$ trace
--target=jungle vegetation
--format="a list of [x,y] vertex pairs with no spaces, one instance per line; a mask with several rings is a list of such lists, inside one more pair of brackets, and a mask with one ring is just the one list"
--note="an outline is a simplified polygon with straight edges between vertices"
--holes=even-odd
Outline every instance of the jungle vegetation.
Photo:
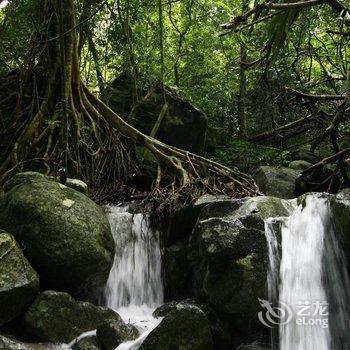
[[[88,183],[96,197],[101,199],[114,188],[117,193],[131,193],[126,184],[133,174],[142,174],[142,169],[134,155],[134,145],[140,145],[157,160],[157,168],[148,192],[156,200],[192,199],[205,192],[224,193],[237,197],[255,194],[259,191],[250,176],[245,174],[253,166],[264,164],[283,165],[291,152],[303,146],[321,155],[322,161],[312,166],[314,170],[326,163],[335,163],[334,175],[340,176],[344,184],[348,183],[347,169],[350,150],[349,138],[350,70],[350,4],[343,0],[62,0],[1,0],[0,18],[0,177],[2,182],[18,171],[37,170],[57,176],[64,182],[67,176],[80,178]],[[207,115],[208,124],[205,153],[197,155],[156,140],[157,124],[153,134],[147,135],[136,129],[110,108],[100,97],[116,77],[126,72],[132,81],[133,116],[157,88],[171,87]],[[166,113],[167,105],[165,99],[162,111]]]

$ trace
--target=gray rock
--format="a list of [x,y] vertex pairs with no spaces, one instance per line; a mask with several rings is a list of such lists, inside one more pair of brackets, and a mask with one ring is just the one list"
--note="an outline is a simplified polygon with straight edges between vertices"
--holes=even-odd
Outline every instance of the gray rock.
[[72,179],[68,178],[65,184],[68,187],[80,192],[85,195],[88,196],[88,187],[86,183],[81,180],[77,179]]
[[23,254],[13,236],[5,232],[0,230],[0,314],[0,326],[24,313],[36,296],[39,290],[39,277]]
[[113,350],[117,348],[120,344],[127,341],[134,340],[138,338],[139,334],[138,330],[133,326],[129,324],[125,324],[121,319],[114,319],[103,323],[97,329],[97,338],[102,347],[103,350]]
[[289,163],[289,168],[299,171],[301,170],[305,170],[312,166],[313,164],[304,160],[295,160]]
[[[266,297],[265,283],[268,257],[266,240],[264,232],[264,219],[277,216],[288,216],[288,211],[283,200],[272,197],[256,197],[242,201],[236,210],[231,206],[226,207],[227,215],[216,208],[211,212],[209,207],[204,209],[190,238],[190,251],[189,255],[195,278],[195,292],[197,299],[210,304],[212,308],[229,320],[235,328],[244,331],[249,327],[260,327],[256,316],[260,308],[258,299]],[[210,216],[215,213],[221,216]]]
[[[188,101],[183,98],[175,89],[165,86],[165,97],[168,104],[168,111],[162,121],[156,134],[156,138],[173,146],[196,153],[202,152],[204,148],[207,128],[207,118],[203,112],[199,110]],[[141,104],[136,115],[132,120],[128,118],[134,104],[133,93],[133,85],[132,78],[126,74],[122,74],[120,77],[116,78],[108,88],[103,92],[102,99],[115,111],[139,130],[148,135],[150,134],[164,104],[163,89],[157,88],[149,99]]]
[[205,314],[198,306],[184,303],[178,303],[172,310],[166,313],[164,318],[161,322],[147,337],[142,344],[139,349],[143,350],[209,350],[213,349],[212,337],[210,331],[209,324]]
[[25,314],[22,321],[24,331],[31,336],[41,340],[56,343],[69,343],[84,332],[90,331],[95,329],[108,320],[115,320],[122,323],[120,316],[112,310],[104,307],[99,307],[87,302],[78,302],[72,298],[69,294],[50,291],[45,291],[38,296]]
[[41,174],[31,173],[17,174],[7,185],[7,192],[0,200],[0,227],[12,233],[24,249],[24,253],[36,271],[39,273],[42,285],[46,288],[69,292],[73,295],[81,298],[92,297],[95,292],[103,288],[107,280],[114,253],[114,243],[108,221],[102,209],[87,197],[81,193],[49,179]]
[[288,199],[294,198],[295,188],[295,183],[296,179],[300,176],[301,172],[297,170],[292,169],[283,167],[261,166],[255,173],[253,176],[256,183],[260,189],[265,195]]

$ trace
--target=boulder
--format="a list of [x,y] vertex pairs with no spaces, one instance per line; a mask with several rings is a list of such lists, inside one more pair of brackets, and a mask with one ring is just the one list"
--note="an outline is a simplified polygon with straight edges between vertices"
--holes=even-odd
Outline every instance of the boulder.
[[87,336],[89,337],[85,337],[79,340],[71,346],[72,350],[102,350],[102,349],[98,341],[96,336]]
[[105,285],[113,259],[114,249],[114,243],[108,221],[102,209],[86,196],[81,193],[49,179],[43,175],[35,173],[24,173],[14,176],[6,186],[6,194],[0,198],[0,227],[12,233],[24,249],[24,253],[34,268],[40,275],[41,284],[46,288],[69,292],[73,295],[80,298],[93,298]]
[[146,338],[139,348],[141,350],[196,350],[209,350],[213,349],[212,339],[208,321],[203,311],[196,305],[184,303],[180,303],[166,313],[163,319],[160,323]]
[[294,198],[295,194],[295,183],[296,179],[300,176],[301,172],[300,171],[284,167],[261,166],[254,174],[253,176],[256,183],[260,189],[265,195],[288,199]]
[[108,320],[115,320],[122,323],[120,316],[112,310],[104,307],[99,307],[87,302],[78,302],[72,298],[69,294],[51,291],[46,291],[38,295],[38,296],[25,314],[22,321],[23,325],[23,329],[27,334],[35,339],[56,343],[69,343],[84,332],[90,331],[95,329]]
[[[161,141],[173,146],[196,153],[202,152],[204,148],[207,126],[207,119],[204,113],[199,110],[188,101],[183,98],[175,89],[165,86],[165,96],[168,106],[168,110],[161,122],[155,137]],[[102,99],[116,112],[143,133],[150,134],[159,116],[164,104],[163,91],[162,87],[157,87],[149,98],[141,103],[135,117],[131,119],[129,116],[134,105],[133,90],[133,82],[130,76],[123,74],[114,80],[110,86],[103,92]],[[144,91],[144,96],[147,92],[148,91]]]
[[133,326],[129,324],[125,324],[121,319],[114,319],[103,323],[97,329],[97,338],[102,347],[103,350],[113,350],[117,348],[121,343],[137,339],[139,336],[139,331]]
[[39,290],[39,277],[23,254],[13,236],[5,232],[0,230],[0,314],[0,326],[24,313],[36,296]]
[[294,160],[289,163],[289,168],[299,171],[305,170],[312,166],[313,164],[304,160]]
[[294,160],[303,160],[308,162],[314,164],[320,161],[321,159],[318,154],[315,153],[310,151],[310,145],[305,145],[300,147],[291,154],[291,158]]
[[190,263],[188,256],[189,249],[188,248],[188,241],[182,241],[169,247],[164,250],[163,259],[163,266],[165,273],[165,283],[168,296],[172,299],[178,300],[187,297],[191,294],[191,282],[192,271]]
[[[258,298],[266,298],[266,276],[268,257],[266,240],[264,232],[264,218],[289,215],[287,204],[280,199],[272,197],[256,197],[241,202],[241,206],[235,208],[236,202],[222,204],[228,209],[226,215],[218,209],[219,203],[210,205],[204,209],[190,238],[190,251],[189,255],[195,278],[195,294],[197,299],[209,304],[223,317],[231,322],[235,329],[244,332],[248,329],[260,328],[257,318],[257,312],[261,310]],[[220,212],[220,216],[215,215]]]

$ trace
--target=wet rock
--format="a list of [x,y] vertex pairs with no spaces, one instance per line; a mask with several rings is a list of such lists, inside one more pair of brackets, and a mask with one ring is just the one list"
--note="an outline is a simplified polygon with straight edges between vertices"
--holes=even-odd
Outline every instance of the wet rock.
[[176,350],[180,349],[185,350],[209,350],[213,349],[212,337],[211,335],[208,321],[203,311],[197,306],[185,303],[179,303],[170,311],[165,313],[164,318],[158,326],[149,334],[140,347],[140,350]]
[[95,329],[108,320],[115,320],[122,323],[120,316],[112,310],[103,307],[99,307],[87,302],[78,302],[72,298],[69,294],[50,291],[45,291],[38,296],[23,317],[23,329],[29,335],[42,341],[46,341],[56,343],[69,343],[84,332],[90,331]]
[[[264,219],[269,217],[284,216],[288,215],[286,204],[280,199],[272,197],[255,197],[244,201],[235,209],[231,206],[227,206],[227,216],[216,208],[212,212],[210,208],[205,208],[199,217],[197,224],[190,238],[190,251],[189,255],[195,278],[195,294],[198,300],[208,303],[223,317],[228,320],[238,330],[244,332],[249,328],[260,328],[257,318],[257,313],[260,309],[259,298],[265,298],[266,271],[268,258],[266,240],[264,232]],[[211,212],[213,215],[220,213],[220,216],[211,216]]]
[[96,336],[89,336],[82,339],[81,339],[72,345],[72,350],[102,350],[102,349],[98,341]]
[[125,324],[121,319],[115,319],[102,323],[97,329],[97,336],[98,340],[101,345],[103,350],[113,350],[117,348],[121,343],[128,341],[134,340],[138,338],[139,334],[138,330],[133,326],[129,324]]
[[39,277],[23,254],[20,248],[12,235],[0,230],[0,314],[0,326],[25,312],[39,291]]
[[261,166],[255,173],[253,176],[256,183],[260,189],[265,195],[288,199],[294,198],[295,188],[295,183],[296,179],[300,176],[300,171],[288,168],[283,167]]
[[43,175],[36,173],[23,173],[15,176],[6,184],[7,192],[0,200],[0,224],[2,228],[11,232],[19,243],[24,249],[24,253],[36,271],[39,273],[42,285],[46,288],[69,292],[73,295],[80,298],[93,298],[104,286],[107,280],[114,253],[114,243],[107,218],[101,208],[81,193],[49,179]]

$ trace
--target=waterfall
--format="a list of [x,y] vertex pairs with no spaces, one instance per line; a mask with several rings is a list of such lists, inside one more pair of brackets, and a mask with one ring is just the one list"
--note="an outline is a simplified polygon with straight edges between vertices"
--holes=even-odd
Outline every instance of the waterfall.
[[141,213],[133,213],[129,207],[109,206],[107,209],[107,214],[111,227],[116,249],[114,261],[110,273],[105,292],[106,305],[110,308],[115,310],[122,318],[124,322],[132,324],[140,330],[141,335],[139,339],[122,344],[117,348],[118,350],[127,349],[137,349],[147,335],[159,324],[160,320],[153,317],[152,314],[155,309],[163,303],[163,285],[161,275],[161,251],[159,241],[159,231],[151,229],[149,215]]
[[[282,219],[268,219],[265,223],[265,231],[269,255],[269,268],[267,276],[269,301],[280,308],[274,307],[275,311],[283,311],[283,320],[281,313],[273,315],[279,318],[278,345],[279,350],[343,350],[350,349],[350,340],[348,329],[350,322],[349,314],[350,290],[350,284],[346,269],[347,263],[336,235],[332,214],[328,200],[317,195],[310,195],[306,197],[304,205],[300,205],[295,208],[290,217]],[[279,246],[279,233],[281,242]]]

